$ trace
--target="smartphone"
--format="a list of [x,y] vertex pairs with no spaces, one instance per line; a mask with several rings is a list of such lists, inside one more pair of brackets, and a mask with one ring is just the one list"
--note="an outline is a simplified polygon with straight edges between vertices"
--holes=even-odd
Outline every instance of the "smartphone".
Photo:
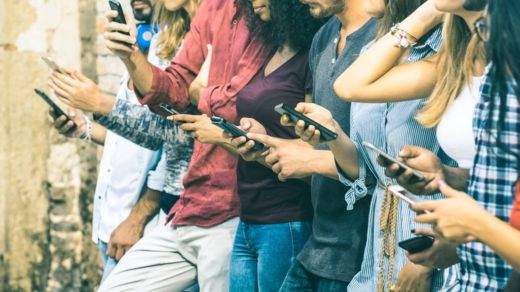
[[159,106],[164,110],[170,114],[173,115],[181,114],[179,112],[174,109],[174,108],[169,105],[164,103],[160,103],[160,105]]
[[[114,10],[118,12],[118,16],[113,20],[121,24],[127,24],[121,4],[118,0],[109,0],[109,5],[112,11],[113,10]],[[129,35],[129,33],[127,32],[120,32],[127,35]]]
[[423,251],[431,247],[433,244],[435,240],[433,237],[424,235],[414,237],[400,242],[398,243],[399,247],[403,248],[411,254]]
[[303,114],[286,105],[282,103],[276,106],[275,106],[274,110],[278,113],[282,115],[287,115],[291,121],[295,123],[300,120],[304,121],[306,126],[313,125],[316,129],[320,131],[321,139],[326,142],[331,141],[336,139],[338,135],[317,122],[309,118]]
[[384,157],[386,159],[394,163],[396,163],[402,168],[405,170],[411,170],[414,172],[413,173],[412,177],[417,180],[421,181],[425,179],[424,175],[412,169],[412,168],[400,161],[390,155],[379,149],[370,143],[366,142],[362,143],[365,148],[375,152],[379,155]]
[[[217,126],[231,134],[233,138],[240,137],[246,137],[246,142],[247,142],[252,139],[247,138],[247,133],[242,130],[235,125],[228,122],[224,119],[220,117],[215,116],[211,117],[211,123]],[[252,149],[255,151],[260,151],[265,149],[266,148],[264,144],[260,143],[261,142],[254,141],[254,145]]]
[[60,72],[61,73],[66,74],[65,70],[62,69],[54,60],[49,57],[45,56],[44,56],[40,58],[48,65],[51,70]]
[[[42,91],[37,89],[34,89],[35,93],[39,95],[53,110],[57,117],[64,115],[67,119],[67,121],[72,121],[72,120],[56,103],[46,94]],[[75,131],[77,128],[77,126],[74,122],[73,125],[70,130],[71,131]]]

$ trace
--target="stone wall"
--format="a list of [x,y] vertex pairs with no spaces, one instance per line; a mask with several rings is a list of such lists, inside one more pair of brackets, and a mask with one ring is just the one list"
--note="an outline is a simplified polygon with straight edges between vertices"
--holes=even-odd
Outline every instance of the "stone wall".
[[65,139],[54,131],[47,116],[47,107],[33,92],[33,88],[41,88],[47,91],[46,78],[49,72],[39,57],[48,55],[64,66],[80,69],[89,77],[99,82],[105,92],[115,92],[123,68],[121,63],[107,52],[101,40],[104,20],[103,13],[106,7],[106,1],[79,0],[0,0],[0,86],[3,90],[0,99],[0,291],[92,291],[98,282],[100,270],[97,248],[90,239],[91,235],[92,198],[96,177],[97,158],[99,150],[91,144],[75,140]]

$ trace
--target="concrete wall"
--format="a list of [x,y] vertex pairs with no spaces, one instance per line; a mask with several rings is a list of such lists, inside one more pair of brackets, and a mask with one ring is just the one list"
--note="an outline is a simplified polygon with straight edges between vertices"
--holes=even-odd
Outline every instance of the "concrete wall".
[[0,87],[2,91],[0,98],[0,291],[92,291],[99,280],[100,269],[97,249],[90,239],[93,188],[95,184],[98,150],[95,146],[81,141],[65,139],[52,130],[47,114],[47,107],[33,92],[33,88],[41,88],[47,91],[46,80],[49,71],[39,57],[47,55],[52,57],[64,66],[80,69],[89,77],[99,82],[105,92],[114,92],[123,67],[121,63],[107,52],[100,40],[104,19],[102,15],[106,7],[106,1],[78,0],[0,0]]

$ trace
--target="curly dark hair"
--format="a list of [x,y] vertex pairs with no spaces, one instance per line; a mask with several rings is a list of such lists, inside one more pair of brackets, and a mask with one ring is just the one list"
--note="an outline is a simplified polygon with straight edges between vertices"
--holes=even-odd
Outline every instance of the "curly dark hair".
[[309,7],[298,0],[269,0],[271,21],[267,22],[262,21],[259,16],[254,13],[251,0],[237,0],[238,7],[245,17],[250,31],[254,32],[258,30],[261,37],[265,42],[270,44],[275,48],[281,48],[285,43],[292,49],[296,51],[309,48],[315,34],[321,26],[328,19],[316,19],[312,17],[309,11]]

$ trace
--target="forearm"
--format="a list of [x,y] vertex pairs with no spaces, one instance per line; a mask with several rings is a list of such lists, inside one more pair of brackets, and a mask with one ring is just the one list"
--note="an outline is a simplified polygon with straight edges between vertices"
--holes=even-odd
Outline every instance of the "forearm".
[[[429,95],[435,83],[435,65],[430,66],[426,61],[419,64],[402,64],[409,50],[395,46],[396,38],[389,32],[377,41],[356,60],[334,83],[334,89],[339,96],[346,100],[372,102],[383,102],[415,99]],[[427,19],[420,13],[414,13],[400,24],[400,28],[419,39],[430,31],[438,22],[434,19]],[[407,80],[407,86],[399,86],[399,80]]]
[[151,66],[142,52],[138,49],[130,58],[122,59],[132,80],[135,88],[140,94],[144,95],[149,92],[152,86],[153,78],[153,74]]
[[467,187],[467,184],[469,176],[469,170],[467,169],[452,167],[448,167],[450,166],[443,165],[443,175],[445,179],[447,184],[453,188],[460,191],[465,191]]
[[476,217],[472,226],[474,230],[471,233],[495,251],[499,256],[512,265],[515,270],[520,271],[520,231],[514,228],[505,222],[487,212],[483,212]]
[[105,142],[106,136],[106,132],[107,132],[106,128],[99,124],[95,122],[92,122],[92,126],[91,139],[93,142],[99,145],[103,146]]
[[162,192],[150,189],[147,188],[136,204],[132,209],[129,218],[132,218],[138,222],[143,224],[143,226],[152,218],[156,215],[159,209],[160,201]]
[[352,180],[356,180],[359,176],[359,158],[357,150],[354,144],[350,139],[343,131],[339,131],[338,136],[336,140],[329,144],[333,154],[333,157],[343,172]]

